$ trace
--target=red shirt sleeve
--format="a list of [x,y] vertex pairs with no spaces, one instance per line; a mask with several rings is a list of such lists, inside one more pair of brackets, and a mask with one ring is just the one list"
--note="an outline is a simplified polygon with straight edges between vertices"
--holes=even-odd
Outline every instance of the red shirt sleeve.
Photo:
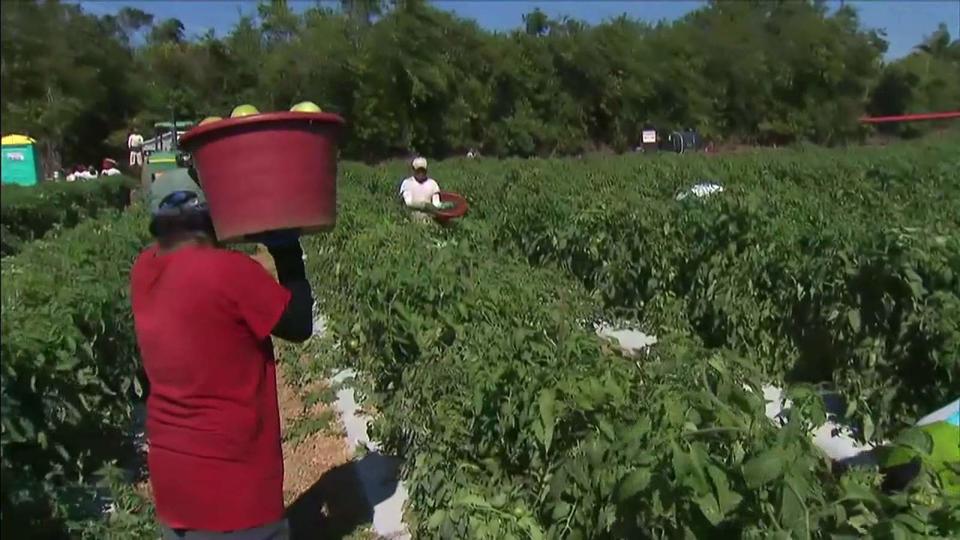
[[273,278],[264,267],[251,258],[237,252],[225,265],[221,274],[222,278],[221,284],[228,299],[244,321],[258,339],[268,338],[279,320],[291,297],[290,292]]

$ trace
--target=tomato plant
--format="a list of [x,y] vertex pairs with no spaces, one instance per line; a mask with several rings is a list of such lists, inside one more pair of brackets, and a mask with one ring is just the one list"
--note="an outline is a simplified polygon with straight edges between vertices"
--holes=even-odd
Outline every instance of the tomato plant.
[[102,209],[124,209],[130,202],[131,189],[136,185],[134,180],[121,176],[103,178],[92,181],[67,183],[63,182],[50,182],[28,187],[3,185],[3,195],[0,199],[0,254],[5,256],[18,252],[25,243],[41,237],[53,229],[73,227],[83,219],[95,217]]
[[[311,240],[310,272],[339,346],[325,351],[361,371],[367,399],[380,414],[374,428],[387,449],[406,458],[405,478],[411,498],[407,521],[418,536],[447,538],[802,537],[929,534],[945,536],[958,529],[960,513],[944,499],[935,478],[922,477],[907,494],[880,493],[877,470],[858,470],[837,479],[806,433],[826,417],[818,386],[830,385],[848,396],[851,415],[874,427],[863,436],[881,438],[954,397],[957,369],[958,221],[957,157],[941,144],[897,148],[888,155],[869,149],[847,152],[763,153],[727,159],[647,160],[628,158],[442,163],[435,173],[445,187],[466,195],[475,211],[454,230],[419,228],[405,222],[389,205],[399,167],[346,167],[342,197],[349,222],[330,235]],[[663,339],[641,360],[625,357],[595,340],[589,322],[613,315],[635,319]],[[758,388],[772,381],[788,385],[795,404],[787,428],[777,429],[767,420]],[[674,195],[703,177],[722,178],[725,193],[703,200],[676,201]]]
[[[337,229],[305,240],[306,264],[330,332],[324,339],[282,349],[284,355],[323,354],[316,366],[292,365],[296,381],[310,380],[332,365],[355,367],[366,404],[378,413],[373,429],[386,450],[405,458],[402,472],[410,497],[406,521],[418,538],[784,538],[952,536],[960,527],[960,508],[926,472],[902,494],[883,493],[877,470],[863,467],[837,477],[807,434],[827,416],[820,390],[825,386],[842,393],[864,439],[883,439],[956,396],[960,339],[960,161],[953,138],[889,148],[766,152],[729,157],[587,157],[581,160],[452,160],[431,170],[445,188],[463,194],[471,203],[471,215],[448,229],[409,223],[395,197],[405,164],[342,167]],[[64,501],[111,453],[88,437],[122,429],[137,387],[137,363],[126,293],[128,267],[145,241],[145,216],[136,211],[89,220],[53,239],[36,241],[3,262],[3,523],[39,524],[49,513],[73,506]],[[660,340],[641,356],[628,356],[595,336],[594,322],[633,321]],[[769,382],[785,386],[793,403],[785,428],[767,419],[761,387]],[[724,185],[723,193],[677,200],[677,193],[706,178]],[[115,520],[127,531],[150,534],[125,512]],[[139,509],[138,498],[125,497],[128,509]]]

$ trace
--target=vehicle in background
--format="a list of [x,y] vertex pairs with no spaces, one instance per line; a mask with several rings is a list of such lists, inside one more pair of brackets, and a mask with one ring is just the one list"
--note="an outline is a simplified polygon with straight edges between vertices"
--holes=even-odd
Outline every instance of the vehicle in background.
[[679,130],[665,129],[659,129],[651,125],[646,125],[641,132],[641,143],[634,151],[649,153],[665,151],[680,154],[706,150],[707,146],[702,136],[694,128],[687,128]]
[[141,183],[145,193],[158,174],[178,168],[177,156],[180,136],[184,134],[186,130],[195,125],[193,121],[179,121],[173,122],[158,122],[154,124],[156,136],[144,142],[144,151],[145,155],[144,164],[141,170]]

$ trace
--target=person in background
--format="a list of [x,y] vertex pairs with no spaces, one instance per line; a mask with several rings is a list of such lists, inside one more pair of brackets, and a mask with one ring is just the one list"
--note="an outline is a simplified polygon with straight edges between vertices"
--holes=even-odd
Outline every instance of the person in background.
[[66,178],[68,182],[80,181],[83,180],[86,173],[86,169],[81,165],[76,165],[71,169],[71,173]]
[[113,159],[107,158],[102,161],[102,167],[101,176],[113,176],[120,175],[121,171],[117,167],[117,163]]
[[131,301],[137,341],[150,389],[147,404],[148,469],[163,540],[284,540],[290,537],[284,516],[283,467],[275,359],[271,336],[302,343],[312,334],[312,295],[305,271],[297,232],[271,232],[258,238],[273,255],[279,282],[249,256],[219,247],[203,193],[188,169],[170,170],[151,185],[149,196],[151,214],[150,232],[157,241],[137,258],[131,272]]
[[135,130],[131,130],[130,134],[128,137],[127,142],[129,153],[129,165],[130,167],[143,165],[143,152],[144,138]]
[[424,157],[417,157],[412,162],[413,176],[407,178],[401,183],[400,194],[407,208],[414,210],[413,216],[416,221],[425,221],[430,218],[423,210],[440,207],[440,189],[436,181],[428,176],[427,161]]
[[97,178],[96,170],[91,166],[84,166],[80,165],[82,166],[77,166],[76,170],[74,174],[75,180],[84,181],[95,179]]

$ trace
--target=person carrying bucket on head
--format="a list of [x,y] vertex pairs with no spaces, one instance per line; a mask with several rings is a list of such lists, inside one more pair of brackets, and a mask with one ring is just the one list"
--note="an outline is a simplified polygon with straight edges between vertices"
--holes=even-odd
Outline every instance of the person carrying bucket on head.
[[412,216],[415,221],[429,221],[429,215],[425,212],[441,207],[440,188],[436,181],[428,176],[426,158],[418,157],[411,162],[413,176],[406,178],[401,184],[399,192],[407,208],[413,210]]
[[169,171],[150,185],[151,234],[157,241],[138,257],[131,272],[131,300],[137,342],[149,384],[146,425],[150,479],[163,540],[198,540],[203,539],[288,540],[288,525],[284,517],[283,467],[275,359],[270,336],[301,343],[312,335],[312,294],[305,273],[298,233],[272,232],[257,236],[274,258],[279,284],[262,265],[246,255],[219,247],[204,195],[192,170],[181,168]]

